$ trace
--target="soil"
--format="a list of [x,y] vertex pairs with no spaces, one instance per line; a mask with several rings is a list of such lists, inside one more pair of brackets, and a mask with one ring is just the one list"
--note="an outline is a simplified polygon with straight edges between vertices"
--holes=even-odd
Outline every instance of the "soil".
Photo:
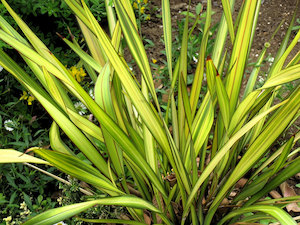
[[[274,57],[284,37],[286,31],[292,18],[293,12],[296,11],[296,18],[300,18],[300,6],[296,7],[297,0],[262,0],[256,31],[250,55],[250,60],[251,58],[254,62],[261,51],[263,49],[264,43],[269,41],[273,33],[283,19],[284,22],[275,36],[270,42],[271,46],[268,50],[268,54]],[[156,16],[161,14],[161,0],[150,0],[150,9],[151,19],[142,23],[142,33],[144,37],[153,41],[155,45],[154,49],[148,49],[149,57],[156,59],[161,63],[166,57],[157,50],[158,49],[164,50],[164,46],[162,42],[163,37],[162,20]],[[172,17],[172,25],[174,37],[178,31],[177,24],[177,20],[180,19],[179,13],[188,9],[188,1],[170,0],[170,4]],[[217,23],[220,19],[222,15],[222,6],[221,1],[212,0],[212,9],[215,14],[212,17],[212,24]],[[199,2],[204,5],[204,11],[207,0],[198,1],[192,0],[191,3],[191,12],[195,12],[196,6]],[[236,17],[243,1],[241,0],[236,0],[234,12],[234,17]],[[291,54],[292,56],[297,52],[296,47]],[[293,38],[297,31],[293,31],[292,38]]]

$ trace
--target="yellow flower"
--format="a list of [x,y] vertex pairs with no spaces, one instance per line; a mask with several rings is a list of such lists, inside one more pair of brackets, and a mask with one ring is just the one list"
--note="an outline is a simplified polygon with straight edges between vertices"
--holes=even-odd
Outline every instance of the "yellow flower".
[[9,217],[2,219],[8,223],[9,222],[12,220],[12,216],[9,216]]
[[158,61],[156,59],[152,58],[152,61],[154,64]]
[[138,6],[136,2],[134,2],[133,5],[134,8],[137,9],[138,9]]
[[32,103],[35,99],[35,97],[31,95],[27,95],[29,94],[25,91],[23,91],[23,95],[21,96],[19,100],[27,100],[28,104],[28,105],[32,105]]
[[144,14],[145,8],[144,6],[140,8],[140,13],[143,14]]
[[23,95],[21,96],[19,100],[27,100],[28,99],[28,95],[26,91],[23,91]]
[[27,209],[27,210],[24,211],[20,213],[20,215],[22,218],[26,218],[27,216],[31,214],[31,211]]
[[58,198],[57,199],[58,203],[60,204],[58,205],[62,205],[63,201],[63,199],[64,198],[60,197]]
[[145,18],[145,20],[150,20],[150,14],[148,14]]
[[80,77],[82,77],[82,78],[86,76],[86,74],[84,70],[82,69],[84,68],[80,68],[79,73]]
[[30,95],[27,100],[28,101],[28,105],[32,105],[32,102],[36,99],[34,97]]
[[27,209],[27,205],[24,200],[23,203],[20,204],[20,209],[22,209],[26,210]]
[[138,0],[136,1],[139,3],[142,1]]
[[[12,221],[12,216],[10,216],[6,218],[3,218],[3,221],[7,222],[5,223],[6,225],[12,225],[15,224],[15,221]],[[12,221],[12,222],[11,221]]]
[[147,4],[148,2],[148,0],[143,0],[144,4]]
[[78,69],[76,66],[72,66],[69,70],[69,71],[74,78],[80,83],[86,75],[85,70],[84,72],[83,68]]

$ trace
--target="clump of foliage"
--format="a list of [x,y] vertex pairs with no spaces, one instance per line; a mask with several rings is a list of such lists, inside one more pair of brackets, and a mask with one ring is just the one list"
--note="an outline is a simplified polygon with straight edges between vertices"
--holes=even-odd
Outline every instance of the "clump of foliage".
[[[27,91],[22,90],[13,79],[1,70],[0,87],[0,148],[13,148],[22,152],[27,149],[33,146],[45,146],[49,144],[49,138],[48,136],[49,130],[45,124],[49,125],[49,117],[44,110]],[[37,171],[31,169],[26,166],[19,164],[0,164],[0,191],[1,195],[0,200],[0,218],[11,218],[10,223],[1,220],[0,224],[20,224],[29,216],[29,211],[31,216],[51,208],[55,206],[55,200],[50,199],[50,193],[47,193],[49,185],[55,184],[55,180],[48,176],[42,175]],[[20,203],[27,202],[30,207],[21,209]],[[49,168],[49,172],[53,172],[56,168]]]
[[[0,167],[1,180],[0,178],[0,218],[7,218],[7,221],[0,221],[0,224],[22,224],[28,217],[36,215],[44,211],[52,208],[56,206],[56,199],[51,199],[51,188],[55,187],[54,179],[48,176],[39,174],[39,172],[21,164],[15,164],[11,165],[3,164]],[[50,168],[48,172],[52,172],[56,170],[55,168]]]
[[[299,132],[282,142],[280,146],[274,144],[299,116],[300,100],[300,88],[296,88],[281,102],[274,104],[274,99],[283,84],[291,82],[300,78],[299,54],[285,64],[287,57],[300,38],[300,30],[288,46],[293,20],[268,74],[267,79],[260,88],[255,87],[259,67],[255,67],[247,83],[246,90],[241,94],[242,82],[261,4],[261,0],[245,0],[234,26],[231,14],[234,1],[223,1],[224,15],[221,20],[211,56],[205,57],[211,25],[211,0],[207,1],[206,18],[194,78],[190,92],[187,88],[187,59],[189,28],[189,13],[185,20],[179,57],[174,61],[172,55],[172,39],[170,6],[168,0],[162,0],[162,15],[168,70],[171,86],[165,114],[163,114],[156,94],[150,66],[139,32],[131,2],[126,0],[105,1],[109,26],[109,35],[103,30],[84,1],[65,0],[66,4],[73,10],[83,34],[88,49],[82,49],[76,39],[63,39],[79,56],[87,74],[94,86],[94,95],[90,95],[72,74],[45,46],[4,0],[1,0],[26,36],[28,41],[12,28],[4,19],[0,20],[0,38],[19,52],[38,80],[32,78],[4,52],[0,50],[0,65],[14,76],[43,106],[54,120],[50,130],[50,149],[37,147],[29,149],[26,153],[33,152],[43,159],[10,149],[0,149],[0,163],[36,163],[55,167],[67,174],[90,185],[81,187],[81,192],[90,196],[81,202],[49,210],[27,220],[24,224],[52,224],[71,217],[97,205],[110,205],[126,207],[128,218],[106,219],[76,218],[83,221],[96,223],[157,224],[217,224],[259,221],[267,215],[273,217],[283,224],[296,224],[292,217],[282,209],[288,203],[295,201],[296,197],[259,200],[287,179],[300,171],[300,159],[293,147],[300,137]],[[123,57],[123,51],[120,42],[124,38],[141,73],[141,83],[137,82]],[[242,177],[248,180],[234,197],[229,196]],[[75,98],[87,108],[87,113],[82,116],[74,106]],[[228,33],[232,47],[230,54],[223,50]],[[207,81],[205,97],[199,98],[205,73]],[[68,147],[61,138],[61,129],[74,145]],[[174,93],[175,84],[178,88],[178,93]],[[74,154],[77,148],[82,154]]]
[[[49,130],[51,123],[51,119],[44,109],[29,92],[25,91],[23,87],[1,67],[0,74],[0,148],[14,148],[22,152],[32,146],[45,146],[49,145]],[[17,0],[8,2],[16,9],[18,13],[22,14],[24,20],[27,21],[34,31],[44,43],[48,45],[50,50],[60,58],[65,65],[72,65],[73,62],[78,60],[77,55],[68,48],[54,32],[59,32],[68,37],[70,30],[74,35],[79,36],[79,32],[74,16],[69,8],[64,2],[58,1],[39,1],[31,0],[29,1]],[[38,205],[42,207],[42,209],[34,207],[30,210],[32,216],[55,206],[56,199],[50,199],[50,195],[44,193],[43,189],[48,190],[47,186],[53,187],[55,184],[54,179],[42,174],[38,172],[29,172],[27,166],[18,165],[0,165],[1,188],[3,187],[1,191],[2,195],[5,200],[1,201],[1,218],[12,217],[10,224],[23,222],[29,215],[20,217],[20,212],[24,212],[19,207],[24,200],[23,193],[36,199],[37,195],[47,197],[47,204]],[[11,47],[0,40],[0,47],[6,51],[13,59],[19,62],[19,65],[24,66],[26,71],[31,75],[31,71],[20,59]],[[97,19],[100,20],[106,17],[106,13],[104,3],[100,4],[94,0],[88,2],[94,12],[97,12]],[[10,17],[8,12],[4,5],[0,3],[0,15],[4,17],[14,28],[18,28],[16,22]],[[53,172],[54,168],[49,168],[49,172]],[[31,205],[38,204],[33,201]],[[19,188],[16,189],[16,183]],[[0,221],[1,224],[6,222]]]

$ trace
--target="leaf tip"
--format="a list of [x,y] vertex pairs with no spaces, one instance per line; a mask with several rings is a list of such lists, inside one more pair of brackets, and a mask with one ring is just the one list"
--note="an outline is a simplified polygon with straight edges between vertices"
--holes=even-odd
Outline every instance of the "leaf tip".
[[75,39],[75,38],[70,29],[68,25],[67,28],[72,40]]
[[61,39],[65,39],[66,38],[59,33],[57,31],[56,33]]

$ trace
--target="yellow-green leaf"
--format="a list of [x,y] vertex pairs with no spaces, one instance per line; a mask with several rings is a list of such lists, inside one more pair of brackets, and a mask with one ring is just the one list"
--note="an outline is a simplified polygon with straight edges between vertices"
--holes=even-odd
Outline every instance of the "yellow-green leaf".
[[26,162],[31,163],[45,164],[50,165],[50,163],[41,159],[35,157],[12,149],[0,149],[0,163],[22,163]]

